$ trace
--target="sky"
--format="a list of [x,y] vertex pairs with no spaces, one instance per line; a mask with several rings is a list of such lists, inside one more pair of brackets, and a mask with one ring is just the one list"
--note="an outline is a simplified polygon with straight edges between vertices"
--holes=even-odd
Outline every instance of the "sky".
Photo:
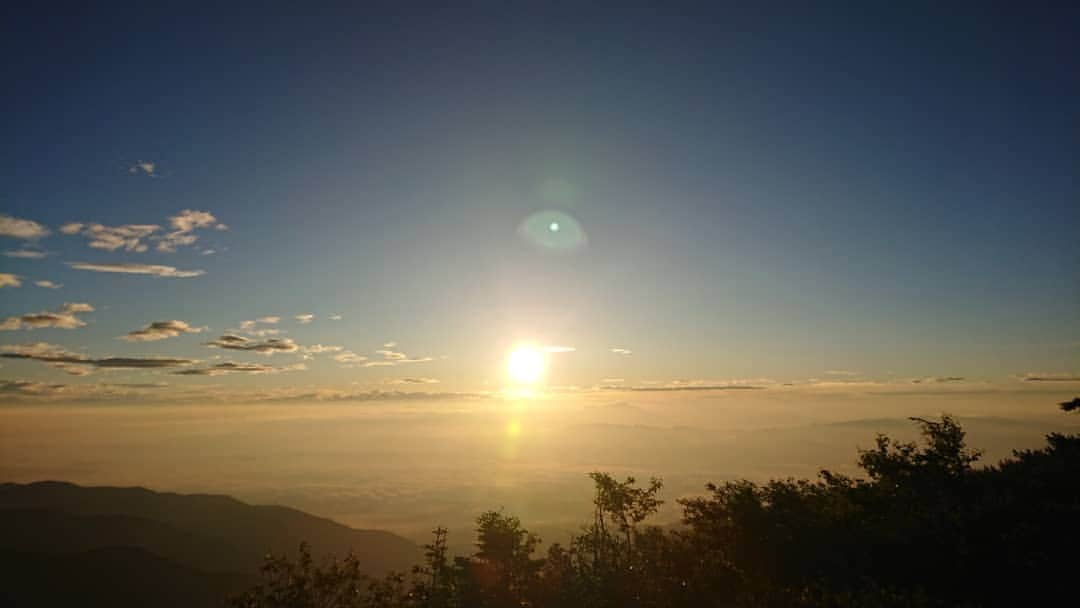
[[[270,404],[417,408],[445,413],[529,400],[565,404],[563,424],[599,402],[624,413],[660,407],[663,427],[717,425],[717,402],[784,404],[723,418],[726,426],[838,422],[829,404],[845,403],[844,420],[902,416],[896,394],[921,411],[940,411],[934,395],[963,400],[970,415],[1020,416],[1080,391],[1080,209],[1076,167],[1080,165],[1080,18],[1075,10],[983,2],[945,7],[932,3],[743,6],[505,5],[379,7],[368,3],[321,8],[120,6],[50,14],[22,6],[4,10],[0,76],[9,85],[0,119],[3,184],[0,196],[0,388],[7,415],[37,451],[60,443],[41,408],[92,405],[100,409],[63,416],[104,424],[106,406]],[[527,388],[506,370],[507,358],[524,343],[543,358],[543,374]],[[76,454],[47,468],[35,456],[1,472],[20,479],[48,474],[79,478]],[[516,436],[514,421],[497,416],[497,432]],[[141,482],[132,472],[84,478]],[[679,418],[688,403],[712,414]],[[118,459],[135,449],[116,439]]]

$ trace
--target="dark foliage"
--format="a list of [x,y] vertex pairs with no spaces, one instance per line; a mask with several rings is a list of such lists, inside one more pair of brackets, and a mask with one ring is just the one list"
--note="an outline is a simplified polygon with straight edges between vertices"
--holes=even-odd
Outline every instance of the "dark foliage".
[[865,477],[854,479],[823,470],[817,479],[783,479],[761,484],[744,481],[710,484],[704,496],[681,500],[684,526],[671,532],[642,524],[659,507],[660,480],[640,488],[632,477],[620,481],[605,473],[591,473],[596,489],[593,521],[566,545],[550,545],[545,557],[533,556],[540,541],[514,517],[493,510],[477,518],[477,548],[473,556],[448,558],[445,529],[436,529],[424,561],[407,581],[401,574],[375,580],[362,575],[350,558],[314,566],[305,549],[298,561],[268,558],[265,584],[232,601],[234,607],[259,608],[332,606],[457,607],[579,607],[836,606],[1003,606],[1049,604],[1056,596],[1067,597],[1073,550],[1080,537],[1080,436],[1049,435],[1046,448],[1019,452],[995,466],[976,468],[979,453],[966,448],[964,431],[952,416],[937,420],[913,419],[923,434],[921,443],[904,443],[879,435],[873,448],[858,454]]

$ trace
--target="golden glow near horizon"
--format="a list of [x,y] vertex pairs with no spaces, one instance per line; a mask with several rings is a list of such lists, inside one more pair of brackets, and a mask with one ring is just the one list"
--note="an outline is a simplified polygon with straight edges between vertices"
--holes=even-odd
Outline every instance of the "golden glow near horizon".
[[540,349],[531,345],[523,344],[515,347],[511,352],[508,358],[506,367],[507,373],[511,380],[518,384],[525,385],[531,385],[538,382],[544,372],[544,355]]

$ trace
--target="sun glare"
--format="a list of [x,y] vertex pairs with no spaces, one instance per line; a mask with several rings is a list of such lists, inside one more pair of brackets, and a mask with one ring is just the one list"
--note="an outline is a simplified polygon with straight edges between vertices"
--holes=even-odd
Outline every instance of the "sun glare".
[[535,384],[540,378],[544,369],[544,355],[538,348],[528,345],[519,345],[513,349],[509,356],[506,369],[509,376],[515,383],[528,385]]

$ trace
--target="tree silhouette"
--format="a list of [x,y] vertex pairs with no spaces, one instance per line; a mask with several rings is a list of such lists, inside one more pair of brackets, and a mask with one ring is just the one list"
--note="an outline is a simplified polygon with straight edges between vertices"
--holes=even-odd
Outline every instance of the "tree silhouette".
[[823,470],[816,479],[782,479],[759,483],[743,480],[707,485],[705,495],[678,500],[683,509],[682,527],[668,530],[644,524],[660,505],[660,479],[640,488],[632,476],[620,481],[605,472],[594,472],[593,520],[565,545],[550,545],[544,560],[532,557],[540,541],[513,516],[492,510],[478,516],[476,550],[472,556],[448,558],[445,529],[437,528],[425,552],[425,563],[414,569],[411,580],[399,574],[376,580],[364,576],[351,557],[315,566],[305,545],[296,561],[270,556],[264,568],[265,582],[232,603],[235,608],[306,608],[315,606],[429,608],[581,607],[585,608],[749,606],[811,607],[1043,605],[1072,593],[1073,557],[1080,533],[1080,436],[1051,434],[1042,449],[1019,451],[994,466],[976,467],[981,452],[967,448],[964,430],[956,419],[947,415],[938,420],[911,418],[920,430],[919,442],[899,442],[880,434],[872,448],[858,452],[858,462],[864,474],[853,478]]

